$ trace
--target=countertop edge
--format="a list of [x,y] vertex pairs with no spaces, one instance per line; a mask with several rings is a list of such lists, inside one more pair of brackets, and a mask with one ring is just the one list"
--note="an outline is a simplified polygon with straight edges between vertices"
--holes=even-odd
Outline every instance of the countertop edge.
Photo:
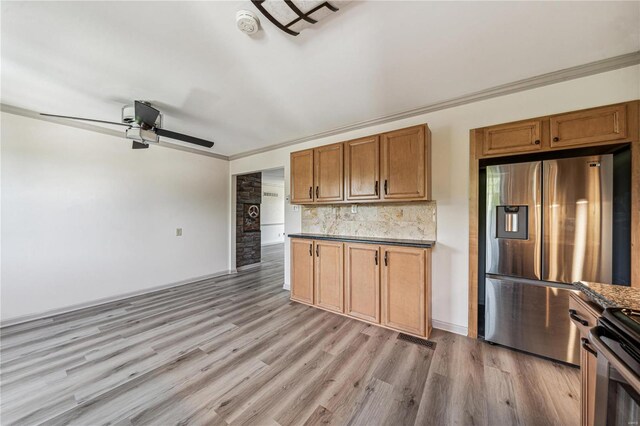
[[436,242],[431,240],[418,240],[396,239],[369,237],[343,236],[337,235],[324,235],[297,233],[291,233],[286,236],[290,238],[310,239],[334,241],[350,242],[368,244],[394,245],[399,246],[422,248],[433,248]]

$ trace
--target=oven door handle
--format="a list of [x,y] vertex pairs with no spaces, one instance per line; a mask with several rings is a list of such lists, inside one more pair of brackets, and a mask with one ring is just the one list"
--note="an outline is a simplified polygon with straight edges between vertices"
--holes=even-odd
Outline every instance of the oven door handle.
[[603,355],[611,366],[615,368],[622,377],[638,392],[640,392],[640,377],[636,374],[612,351],[609,348],[601,339],[604,329],[600,326],[596,326],[591,329],[589,333],[589,339],[591,343],[595,348],[598,353],[598,356]]

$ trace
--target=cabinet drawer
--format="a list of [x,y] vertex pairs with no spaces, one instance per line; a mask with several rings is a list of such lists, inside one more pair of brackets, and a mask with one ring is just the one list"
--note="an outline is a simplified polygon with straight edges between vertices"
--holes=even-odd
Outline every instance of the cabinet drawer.
[[597,325],[597,319],[599,315],[595,308],[589,305],[592,302],[588,302],[582,299],[579,294],[571,293],[569,300],[569,312],[572,321],[580,331],[580,336],[583,338],[587,338],[590,329]]
[[551,148],[557,148],[579,145],[587,145],[591,144],[625,139],[627,135],[626,105],[612,106],[566,114],[557,115],[550,117]]
[[482,154],[485,156],[491,155],[506,154],[526,152],[533,152],[541,150],[541,121],[537,120],[529,121],[489,127],[484,130],[484,137],[482,145]]

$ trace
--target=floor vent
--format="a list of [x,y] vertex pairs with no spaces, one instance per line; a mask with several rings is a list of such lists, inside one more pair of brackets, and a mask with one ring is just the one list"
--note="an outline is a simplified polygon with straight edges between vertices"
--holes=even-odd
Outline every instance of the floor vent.
[[436,344],[435,342],[422,339],[407,334],[401,333],[398,335],[398,339],[421,345],[431,349],[434,350],[436,349]]

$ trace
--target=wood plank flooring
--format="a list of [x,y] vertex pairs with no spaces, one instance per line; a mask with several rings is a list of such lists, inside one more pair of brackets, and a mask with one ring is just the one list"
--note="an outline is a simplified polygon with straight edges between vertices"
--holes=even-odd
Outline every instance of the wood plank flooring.
[[4,425],[193,424],[221,425],[234,424],[279,425],[345,424],[358,425],[541,425],[550,424],[577,425],[579,421],[579,370],[434,329],[435,350],[397,339],[397,333],[289,301],[289,292],[283,290],[283,245],[266,248],[262,266],[247,271],[0,329],[1,356],[0,423]]

